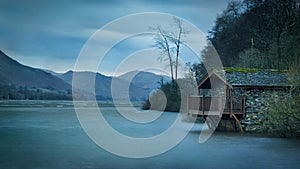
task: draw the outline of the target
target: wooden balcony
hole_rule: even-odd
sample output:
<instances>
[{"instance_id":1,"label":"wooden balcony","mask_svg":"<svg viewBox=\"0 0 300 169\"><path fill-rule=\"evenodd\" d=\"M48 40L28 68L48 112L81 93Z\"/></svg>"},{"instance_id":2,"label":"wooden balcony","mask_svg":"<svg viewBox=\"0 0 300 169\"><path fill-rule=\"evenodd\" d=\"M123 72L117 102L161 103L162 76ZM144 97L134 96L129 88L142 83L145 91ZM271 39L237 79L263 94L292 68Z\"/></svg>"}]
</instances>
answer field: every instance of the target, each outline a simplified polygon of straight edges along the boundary
<instances>
[{"instance_id":1,"label":"wooden balcony","mask_svg":"<svg viewBox=\"0 0 300 169\"><path fill-rule=\"evenodd\" d=\"M188 97L188 113L192 115L203 116L216 115L220 117L226 117L229 115L231 118L232 114L236 115L236 117L241 118L245 115L245 106L246 108L245 100L245 96L243 97L209 97L195 96L192 96Z\"/></svg>"}]
</instances>

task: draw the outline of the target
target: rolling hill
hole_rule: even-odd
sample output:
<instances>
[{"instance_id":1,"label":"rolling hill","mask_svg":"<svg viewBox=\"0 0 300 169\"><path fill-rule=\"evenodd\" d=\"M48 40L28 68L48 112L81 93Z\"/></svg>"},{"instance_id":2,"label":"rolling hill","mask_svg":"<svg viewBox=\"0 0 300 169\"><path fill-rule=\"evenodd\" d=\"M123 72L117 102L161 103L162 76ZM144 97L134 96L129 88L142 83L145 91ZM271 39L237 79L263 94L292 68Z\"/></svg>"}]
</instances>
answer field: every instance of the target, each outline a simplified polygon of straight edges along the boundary
<instances>
[{"instance_id":1,"label":"rolling hill","mask_svg":"<svg viewBox=\"0 0 300 169\"><path fill-rule=\"evenodd\" d=\"M71 85L70 85L61 79L53 75L42 70L23 65L9 57L4 53L0 50L0 83L1 85L16 86L22 86L30 88L34 87L37 88L49 88L59 90L69 90L71 89Z\"/></svg>"},{"instance_id":2,"label":"rolling hill","mask_svg":"<svg viewBox=\"0 0 300 169\"><path fill-rule=\"evenodd\" d=\"M95 89L92 93L95 91L96 98L99 100L112 100L112 94L116 100L125 100L129 98L131 100L144 100L148 98L149 94L160 86L161 80L163 78L165 82L171 80L168 77L151 73L152 72L136 71L128 72L120 76L116 77L107 76L97 73L87 71L79 72L69 71L65 73L57 73L50 70L43 70L26 66L11 58L0 50L0 99L56 99L57 96L61 99L66 98L64 96L68 95L68 99L71 99L72 80L75 73L79 80L75 86L77 91L90 95L92 92L86 89L90 87L94 84L93 80L95 80Z\"/></svg>"},{"instance_id":3,"label":"rolling hill","mask_svg":"<svg viewBox=\"0 0 300 169\"><path fill-rule=\"evenodd\" d=\"M76 87L82 91L85 91L87 87L93 84L92 80L95 80L95 91L97 99L102 100L112 100L112 90L114 93L115 99L125 100L128 96L132 100L146 100L151 91L156 89L160 86L160 82L162 77L165 79L169 79L168 77L157 75L153 73L140 71L136 71L128 72L118 77L105 76L99 73L89 72L88 71L84 72L77 72L69 71L65 73L61 74L55 73L56 76L62 79L72 85L72 77L75 72L79 80Z\"/></svg>"}]
</instances>

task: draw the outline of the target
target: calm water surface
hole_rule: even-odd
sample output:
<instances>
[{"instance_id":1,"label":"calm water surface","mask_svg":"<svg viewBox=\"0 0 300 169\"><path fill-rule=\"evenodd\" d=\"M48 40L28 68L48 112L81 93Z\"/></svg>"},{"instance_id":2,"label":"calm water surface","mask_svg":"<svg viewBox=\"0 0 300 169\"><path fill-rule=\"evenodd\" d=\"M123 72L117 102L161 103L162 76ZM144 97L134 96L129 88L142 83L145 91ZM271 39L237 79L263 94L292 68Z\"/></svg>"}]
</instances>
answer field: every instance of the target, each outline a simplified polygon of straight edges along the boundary
<instances>
[{"instance_id":1,"label":"calm water surface","mask_svg":"<svg viewBox=\"0 0 300 169\"><path fill-rule=\"evenodd\" d=\"M182 142L172 149L161 155L149 158L139 159L133 159L116 156L102 149L91 141L82 129L79 123L75 112L71 102L29 102L8 102L2 101L0 104L0 169L20 168L24 169L29 168L53 169L60 168L68 169L117 168L198 168L216 169L223 168L239 168L243 169L252 168L280 168L284 169L291 168L300 168L300 141L296 139L285 139L247 136L236 133L215 133L208 141L203 144L198 144L198 138L201 131L201 124L195 125L188 135ZM102 109L107 120L114 128L127 135L135 137L148 137L161 133L170 126L177 115L174 113L165 113L156 121L147 125L130 123L123 119L113 107L106 107Z\"/></svg>"}]
</instances>

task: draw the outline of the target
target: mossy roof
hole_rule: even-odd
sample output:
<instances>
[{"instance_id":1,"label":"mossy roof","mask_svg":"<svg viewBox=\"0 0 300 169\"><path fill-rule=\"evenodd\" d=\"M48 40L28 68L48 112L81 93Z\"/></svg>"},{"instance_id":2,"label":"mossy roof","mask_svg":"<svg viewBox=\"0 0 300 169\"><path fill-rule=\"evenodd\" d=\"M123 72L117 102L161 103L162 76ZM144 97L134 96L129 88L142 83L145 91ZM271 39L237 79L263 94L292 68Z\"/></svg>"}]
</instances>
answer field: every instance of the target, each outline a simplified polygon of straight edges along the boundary
<instances>
[{"instance_id":1,"label":"mossy roof","mask_svg":"<svg viewBox=\"0 0 300 169\"><path fill-rule=\"evenodd\" d=\"M250 87L248 88L255 87L289 87L287 72L287 71L283 70L263 69L259 69L237 68L224 68L225 72L224 74L224 71L214 71L208 74L200 81L199 86L201 89L201 84L205 84L204 80L205 81L207 81L212 74L217 74L218 79L219 78L223 78L224 83L228 83L233 87Z\"/></svg>"}]
</instances>

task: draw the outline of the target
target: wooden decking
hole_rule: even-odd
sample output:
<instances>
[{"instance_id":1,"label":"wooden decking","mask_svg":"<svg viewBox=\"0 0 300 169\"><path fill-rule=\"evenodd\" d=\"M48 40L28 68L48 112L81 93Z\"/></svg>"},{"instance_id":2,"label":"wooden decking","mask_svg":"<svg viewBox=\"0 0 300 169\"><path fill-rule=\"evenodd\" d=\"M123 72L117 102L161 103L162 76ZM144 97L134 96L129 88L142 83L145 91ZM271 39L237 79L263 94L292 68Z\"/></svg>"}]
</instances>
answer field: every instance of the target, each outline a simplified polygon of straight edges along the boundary
<instances>
[{"instance_id":1,"label":"wooden decking","mask_svg":"<svg viewBox=\"0 0 300 169\"><path fill-rule=\"evenodd\" d=\"M225 111L221 112L223 111L205 111L199 110L189 109L188 114L193 115L202 116L215 115L219 115L221 117L228 115L234 114L239 117L242 116L246 115L245 114L244 112L240 111L232 111L234 112Z\"/></svg>"},{"instance_id":2,"label":"wooden decking","mask_svg":"<svg viewBox=\"0 0 300 169\"><path fill-rule=\"evenodd\" d=\"M207 116L217 116L221 118L221 120L231 120L233 121L235 126L238 126L241 132L243 132L242 125L241 127L240 121L245 115L245 101L246 103L245 97L239 97L241 98L233 97L208 97L194 96L190 96L188 99L188 114L194 116L207 118Z\"/></svg>"}]
</instances>

